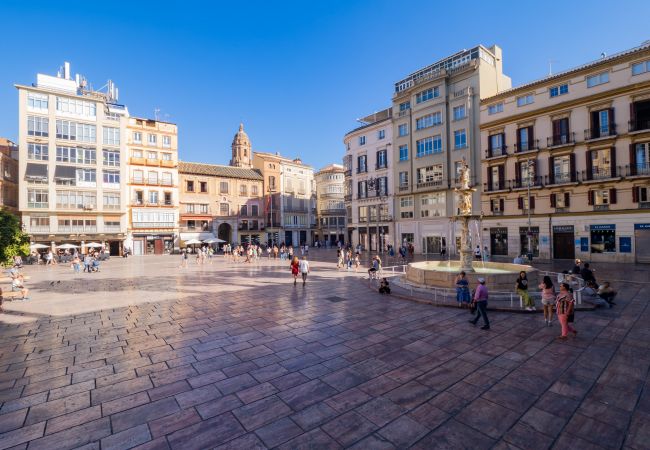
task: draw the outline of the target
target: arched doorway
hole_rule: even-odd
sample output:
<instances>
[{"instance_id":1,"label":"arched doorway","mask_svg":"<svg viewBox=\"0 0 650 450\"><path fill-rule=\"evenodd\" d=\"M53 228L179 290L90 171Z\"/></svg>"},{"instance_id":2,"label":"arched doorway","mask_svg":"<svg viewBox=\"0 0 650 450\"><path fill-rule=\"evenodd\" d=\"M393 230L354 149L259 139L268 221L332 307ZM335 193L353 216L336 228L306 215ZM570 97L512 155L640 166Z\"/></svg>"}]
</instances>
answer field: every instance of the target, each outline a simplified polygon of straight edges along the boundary
<instances>
[{"instance_id":1,"label":"arched doorway","mask_svg":"<svg viewBox=\"0 0 650 450\"><path fill-rule=\"evenodd\" d=\"M231 243L232 241L232 227L227 223L223 223L219 225L218 230L218 238L226 242L227 243Z\"/></svg>"}]
</instances>

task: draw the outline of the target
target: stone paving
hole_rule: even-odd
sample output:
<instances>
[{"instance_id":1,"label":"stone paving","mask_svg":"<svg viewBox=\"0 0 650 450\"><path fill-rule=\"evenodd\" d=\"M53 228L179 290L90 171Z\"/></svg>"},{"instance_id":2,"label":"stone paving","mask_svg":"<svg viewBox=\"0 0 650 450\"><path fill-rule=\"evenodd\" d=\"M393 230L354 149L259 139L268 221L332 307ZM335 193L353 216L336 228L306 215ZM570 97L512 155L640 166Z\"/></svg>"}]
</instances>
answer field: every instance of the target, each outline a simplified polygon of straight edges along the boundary
<instances>
[{"instance_id":1,"label":"stone paving","mask_svg":"<svg viewBox=\"0 0 650 450\"><path fill-rule=\"evenodd\" d=\"M647 288L640 284L623 285L615 309L581 313L576 318L579 335L563 343L556 340L560 327L546 328L540 314L491 313L492 330L483 331L468 324L469 313L449 308L438 308L375 294L353 274L338 273L332 263L315 262L307 286L293 286L285 263L231 264L219 258L211 265L178 269L178 257L146 257L108 261L99 274L72 274L68 267L27 267L33 300L5 304L7 313L0 315L0 449L57 449L81 447L87 449L199 449L472 448L573 448L648 448L650 440L650 332Z\"/></svg>"}]
</instances>

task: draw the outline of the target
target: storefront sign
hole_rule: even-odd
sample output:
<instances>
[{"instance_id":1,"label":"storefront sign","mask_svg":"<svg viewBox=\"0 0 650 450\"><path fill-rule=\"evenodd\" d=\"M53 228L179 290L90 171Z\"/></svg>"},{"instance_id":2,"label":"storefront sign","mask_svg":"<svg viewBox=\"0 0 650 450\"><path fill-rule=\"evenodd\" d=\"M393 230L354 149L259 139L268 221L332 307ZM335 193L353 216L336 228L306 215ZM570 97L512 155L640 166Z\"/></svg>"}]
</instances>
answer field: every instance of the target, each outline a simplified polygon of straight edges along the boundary
<instances>
[{"instance_id":1,"label":"storefront sign","mask_svg":"<svg viewBox=\"0 0 650 450\"><path fill-rule=\"evenodd\" d=\"M506 227L501 227L503 228L490 228L490 233L493 234L507 234L508 230Z\"/></svg>"},{"instance_id":2,"label":"storefront sign","mask_svg":"<svg viewBox=\"0 0 650 450\"><path fill-rule=\"evenodd\" d=\"M589 252L589 238L585 237L581 237L583 238L580 238L580 242L581 252Z\"/></svg>"},{"instance_id":3,"label":"storefront sign","mask_svg":"<svg viewBox=\"0 0 650 450\"><path fill-rule=\"evenodd\" d=\"M572 225L560 225L558 226L553 226L553 232L556 233L574 233L574 226Z\"/></svg>"},{"instance_id":4,"label":"storefront sign","mask_svg":"<svg viewBox=\"0 0 650 450\"><path fill-rule=\"evenodd\" d=\"M650 229L650 224L635 224L634 227L635 230L641 230Z\"/></svg>"},{"instance_id":5,"label":"storefront sign","mask_svg":"<svg viewBox=\"0 0 650 450\"><path fill-rule=\"evenodd\" d=\"M531 227L530 229L530 233L533 234L539 234L539 227ZM528 227L520 227L519 231L521 235L522 234L527 234L528 232Z\"/></svg>"},{"instance_id":6,"label":"storefront sign","mask_svg":"<svg viewBox=\"0 0 650 450\"><path fill-rule=\"evenodd\" d=\"M632 251L632 246L631 237L620 237L619 240L619 252L624 253L631 253Z\"/></svg>"},{"instance_id":7,"label":"storefront sign","mask_svg":"<svg viewBox=\"0 0 650 450\"><path fill-rule=\"evenodd\" d=\"M596 225L590 225L590 229L591 231L602 230L616 230L616 225L614 224L600 224Z\"/></svg>"}]
</instances>

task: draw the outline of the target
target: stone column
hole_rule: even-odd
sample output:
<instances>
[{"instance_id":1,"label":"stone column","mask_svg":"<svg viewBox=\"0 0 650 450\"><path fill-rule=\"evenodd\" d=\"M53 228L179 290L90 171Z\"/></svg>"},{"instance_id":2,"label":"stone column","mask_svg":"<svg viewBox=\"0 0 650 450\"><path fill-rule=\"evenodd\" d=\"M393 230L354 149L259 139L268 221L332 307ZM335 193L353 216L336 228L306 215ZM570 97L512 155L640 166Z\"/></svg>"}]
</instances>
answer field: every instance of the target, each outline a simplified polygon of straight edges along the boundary
<instances>
[{"instance_id":1,"label":"stone column","mask_svg":"<svg viewBox=\"0 0 650 450\"><path fill-rule=\"evenodd\" d=\"M467 273L474 272L473 265L473 260L472 249L469 243L469 223L470 217L466 216L460 216L459 218L461 221L462 228L461 233L461 238L460 261L461 271L465 271Z\"/></svg>"}]
</instances>

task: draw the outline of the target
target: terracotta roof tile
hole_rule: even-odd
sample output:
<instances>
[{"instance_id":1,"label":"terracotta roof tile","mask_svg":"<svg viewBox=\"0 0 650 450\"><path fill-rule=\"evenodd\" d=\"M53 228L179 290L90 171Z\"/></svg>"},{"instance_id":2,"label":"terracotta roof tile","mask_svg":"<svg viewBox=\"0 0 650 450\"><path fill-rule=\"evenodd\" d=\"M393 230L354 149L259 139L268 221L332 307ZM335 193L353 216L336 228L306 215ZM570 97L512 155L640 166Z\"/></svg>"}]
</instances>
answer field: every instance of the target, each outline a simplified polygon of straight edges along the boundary
<instances>
[{"instance_id":1,"label":"terracotta roof tile","mask_svg":"<svg viewBox=\"0 0 650 450\"><path fill-rule=\"evenodd\" d=\"M220 177L256 180L262 181L263 178L260 172L256 169L243 168L221 165L210 164L189 162L179 161L178 173L214 176Z\"/></svg>"}]
</instances>

